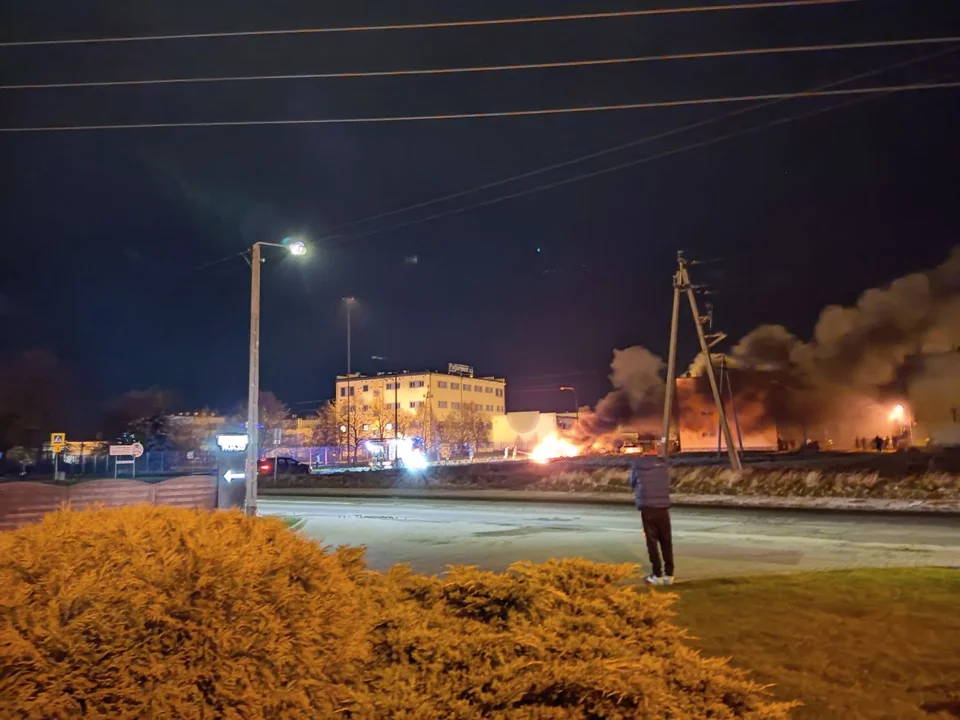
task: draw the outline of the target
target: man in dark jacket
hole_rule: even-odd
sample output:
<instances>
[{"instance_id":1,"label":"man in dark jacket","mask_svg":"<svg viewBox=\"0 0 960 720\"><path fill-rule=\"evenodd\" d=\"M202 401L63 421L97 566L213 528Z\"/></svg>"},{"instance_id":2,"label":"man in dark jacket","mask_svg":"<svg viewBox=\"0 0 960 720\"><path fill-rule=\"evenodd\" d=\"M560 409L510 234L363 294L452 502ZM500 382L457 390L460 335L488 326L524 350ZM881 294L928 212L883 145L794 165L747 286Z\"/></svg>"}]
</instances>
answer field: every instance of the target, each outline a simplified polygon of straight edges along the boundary
<instances>
[{"instance_id":1,"label":"man in dark jacket","mask_svg":"<svg viewBox=\"0 0 960 720\"><path fill-rule=\"evenodd\" d=\"M648 551L652 567L652 573L645 579L648 583L656 585L674 584L674 564L670 515L670 490L667 462L661 458L646 456L636 459L631 463L630 484L634 494L635 505L640 512Z\"/></svg>"}]
</instances>

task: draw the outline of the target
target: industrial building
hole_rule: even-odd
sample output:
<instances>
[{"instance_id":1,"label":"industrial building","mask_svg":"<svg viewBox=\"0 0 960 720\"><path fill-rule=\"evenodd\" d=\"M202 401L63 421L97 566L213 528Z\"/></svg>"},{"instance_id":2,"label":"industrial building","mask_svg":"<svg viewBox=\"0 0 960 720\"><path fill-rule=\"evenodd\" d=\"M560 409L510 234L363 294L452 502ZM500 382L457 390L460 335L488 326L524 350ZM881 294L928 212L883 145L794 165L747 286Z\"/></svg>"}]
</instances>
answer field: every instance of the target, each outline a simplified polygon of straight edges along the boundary
<instances>
[{"instance_id":1,"label":"industrial building","mask_svg":"<svg viewBox=\"0 0 960 720\"><path fill-rule=\"evenodd\" d=\"M350 401L351 405L362 411L370 410L377 402L382 402L386 410L401 410L413 413L426 406L436 421L441 422L452 412L471 404L484 414L492 417L505 414L506 379L490 376L476 377L472 366L449 364L447 372L431 371L388 373L379 373L371 376L358 373L336 376L335 400L338 404Z\"/></svg>"}]
</instances>

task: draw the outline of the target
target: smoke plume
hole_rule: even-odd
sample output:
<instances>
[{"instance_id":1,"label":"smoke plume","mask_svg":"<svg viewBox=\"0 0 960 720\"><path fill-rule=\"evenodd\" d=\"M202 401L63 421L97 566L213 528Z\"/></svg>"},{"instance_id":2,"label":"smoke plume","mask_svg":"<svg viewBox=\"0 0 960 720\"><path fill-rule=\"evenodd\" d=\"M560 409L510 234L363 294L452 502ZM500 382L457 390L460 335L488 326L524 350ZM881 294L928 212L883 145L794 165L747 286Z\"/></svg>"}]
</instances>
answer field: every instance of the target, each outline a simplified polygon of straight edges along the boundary
<instances>
[{"instance_id":1,"label":"smoke plume","mask_svg":"<svg viewBox=\"0 0 960 720\"><path fill-rule=\"evenodd\" d=\"M579 425L580 433L592 439L615 431L622 426L634 427L637 423L655 417L662 405L664 392L664 380L661 376L663 361L642 346L634 346L621 350L615 350L609 378L614 389L599 401L593 411L582 413Z\"/></svg>"},{"instance_id":2,"label":"smoke plume","mask_svg":"<svg viewBox=\"0 0 960 720\"><path fill-rule=\"evenodd\" d=\"M960 277L960 247L956 247L942 264L930 271L908 274L883 287L866 290L852 307L830 305L821 312L810 341L803 341L781 325L760 325L737 342L725 359L741 421L750 426L774 423L781 434L843 437L846 442L855 435L890 434L887 416L892 400L908 399L914 416L921 415L936 421L949 421L960 405ZM663 396L662 361L640 346L614 352L610 378L614 388L581 423L581 431L594 437L626 426L634 429L655 428ZM697 427L699 415L707 416L699 401L713 403L705 376L706 359L701 353L689 368L695 390L678 410L682 423Z\"/></svg>"}]
</instances>

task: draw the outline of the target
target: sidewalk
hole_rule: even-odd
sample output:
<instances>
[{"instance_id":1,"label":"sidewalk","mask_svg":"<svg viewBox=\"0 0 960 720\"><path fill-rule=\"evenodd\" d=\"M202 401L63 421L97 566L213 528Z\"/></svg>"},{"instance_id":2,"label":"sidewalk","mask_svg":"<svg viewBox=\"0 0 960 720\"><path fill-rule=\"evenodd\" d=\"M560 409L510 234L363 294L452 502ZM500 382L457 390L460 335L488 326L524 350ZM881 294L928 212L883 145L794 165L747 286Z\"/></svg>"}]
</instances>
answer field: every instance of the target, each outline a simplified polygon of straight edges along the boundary
<instances>
[{"instance_id":1,"label":"sidewalk","mask_svg":"<svg viewBox=\"0 0 960 720\"><path fill-rule=\"evenodd\" d=\"M318 497L341 498L383 498L468 501L479 500L502 502L528 502L633 505L632 495L628 493L513 490L388 488L272 488L260 487L259 492L260 497L309 498ZM872 499L821 497L783 497L675 494L672 498L675 507L733 507L743 509L782 509L853 512L960 514L960 501Z\"/></svg>"}]
</instances>

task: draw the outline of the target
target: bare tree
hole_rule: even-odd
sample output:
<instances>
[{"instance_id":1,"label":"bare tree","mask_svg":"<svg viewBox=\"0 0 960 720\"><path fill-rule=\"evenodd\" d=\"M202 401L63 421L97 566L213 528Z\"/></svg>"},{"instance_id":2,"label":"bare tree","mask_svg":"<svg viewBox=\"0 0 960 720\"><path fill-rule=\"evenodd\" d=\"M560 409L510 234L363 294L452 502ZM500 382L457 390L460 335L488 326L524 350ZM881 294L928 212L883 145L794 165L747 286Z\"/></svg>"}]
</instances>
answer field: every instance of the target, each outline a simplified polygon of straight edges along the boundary
<instances>
[{"instance_id":1,"label":"bare tree","mask_svg":"<svg viewBox=\"0 0 960 720\"><path fill-rule=\"evenodd\" d=\"M442 424L442 432L444 441L463 448L472 445L476 448L482 444L489 442L491 427L489 420L481 412L479 403L466 402L449 413Z\"/></svg>"},{"instance_id":2,"label":"bare tree","mask_svg":"<svg viewBox=\"0 0 960 720\"><path fill-rule=\"evenodd\" d=\"M49 432L64 429L53 425L62 421L63 409L71 402L66 397L70 387L64 380L62 367L54 356L43 350L28 350L3 360L0 364L0 450L15 446L23 446L38 450L49 436Z\"/></svg>"},{"instance_id":3,"label":"bare tree","mask_svg":"<svg viewBox=\"0 0 960 720\"><path fill-rule=\"evenodd\" d=\"M314 428L311 440L312 445L329 447L343 444L343 434L340 429L341 424L338 409L335 403L328 401L322 405L317 414L317 422Z\"/></svg>"}]
</instances>

